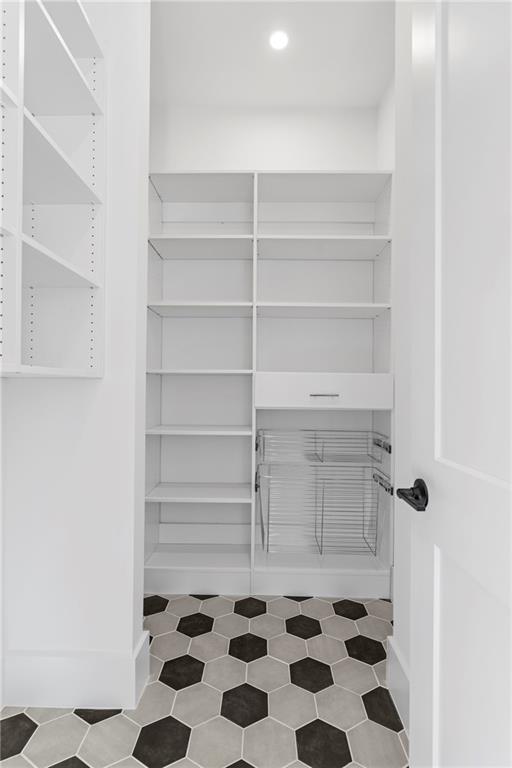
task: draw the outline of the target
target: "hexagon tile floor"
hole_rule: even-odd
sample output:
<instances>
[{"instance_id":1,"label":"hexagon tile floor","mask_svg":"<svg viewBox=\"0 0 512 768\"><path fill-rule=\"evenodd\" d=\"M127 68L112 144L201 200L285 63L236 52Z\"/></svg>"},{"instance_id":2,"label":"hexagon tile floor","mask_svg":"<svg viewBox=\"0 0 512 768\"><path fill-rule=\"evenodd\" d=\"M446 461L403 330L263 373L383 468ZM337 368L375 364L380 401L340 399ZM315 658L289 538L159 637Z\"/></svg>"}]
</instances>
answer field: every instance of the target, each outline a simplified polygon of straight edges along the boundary
<instances>
[{"instance_id":1,"label":"hexagon tile floor","mask_svg":"<svg viewBox=\"0 0 512 768\"><path fill-rule=\"evenodd\" d=\"M145 626L151 634L151 677L136 710L3 709L1 727L1 755L4 768L108 768L167 768L344 768L404 768L407 764L407 737L385 684L386 637L392 632L391 604L384 600L360 600L290 597L150 596L145 599Z\"/></svg>"}]
</instances>

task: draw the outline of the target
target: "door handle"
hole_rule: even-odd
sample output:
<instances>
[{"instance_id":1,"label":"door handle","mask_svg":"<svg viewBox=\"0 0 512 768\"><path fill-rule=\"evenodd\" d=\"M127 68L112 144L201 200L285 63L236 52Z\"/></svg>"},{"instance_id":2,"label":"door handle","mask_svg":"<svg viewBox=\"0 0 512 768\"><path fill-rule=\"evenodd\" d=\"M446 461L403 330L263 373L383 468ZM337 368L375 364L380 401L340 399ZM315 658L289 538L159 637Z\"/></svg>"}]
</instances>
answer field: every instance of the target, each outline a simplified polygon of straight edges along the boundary
<instances>
[{"instance_id":1,"label":"door handle","mask_svg":"<svg viewBox=\"0 0 512 768\"><path fill-rule=\"evenodd\" d=\"M410 488L401 488L396 491L398 497L406 502L417 511L424 511L428 504L429 499L427 486L423 479L419 478L415 480L414 485Z\"/></svg>"},{"instance_id":2,"label":"door handle","mask_svg":"<svg viewBox=\"0 0 512 768\"><path fill-rule=\"evenodd\" d=\"M309 397L340 397L339 393L310 393Z\"/></svg>"}]
</instances>

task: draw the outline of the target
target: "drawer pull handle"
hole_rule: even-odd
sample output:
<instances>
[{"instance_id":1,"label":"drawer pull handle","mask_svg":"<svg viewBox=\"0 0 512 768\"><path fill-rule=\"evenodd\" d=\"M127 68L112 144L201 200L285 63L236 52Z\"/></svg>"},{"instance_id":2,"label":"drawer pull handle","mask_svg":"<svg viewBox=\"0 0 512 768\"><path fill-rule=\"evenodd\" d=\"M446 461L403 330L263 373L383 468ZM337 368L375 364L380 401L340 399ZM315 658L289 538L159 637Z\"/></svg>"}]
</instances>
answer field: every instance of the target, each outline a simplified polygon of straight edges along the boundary
<instances>
[{"instance_id":1,"label":"drawer pull handle","mask_svg":"<svg viewBox=\"0 0 512 768\"><path fill-rule=\"evenodd\" d=\"M309 397L340 397L339 393L310 393Z\"/></svg>"}]
</instances>

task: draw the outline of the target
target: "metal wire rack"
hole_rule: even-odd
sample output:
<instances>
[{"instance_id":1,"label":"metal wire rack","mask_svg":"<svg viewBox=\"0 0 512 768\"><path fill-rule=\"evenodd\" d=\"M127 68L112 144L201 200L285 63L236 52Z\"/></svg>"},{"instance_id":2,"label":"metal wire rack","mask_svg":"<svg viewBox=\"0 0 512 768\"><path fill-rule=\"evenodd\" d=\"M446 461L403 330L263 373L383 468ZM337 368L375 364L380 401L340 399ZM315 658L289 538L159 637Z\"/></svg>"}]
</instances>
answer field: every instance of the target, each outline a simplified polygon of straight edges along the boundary
<instances>
[{"instance_id":1,"label":"metal wire rack","mask_svg":"<svg viewBox=\"0 0 512 768\"><path fill-rule=\"evenodd\" d=\"M390 452L391 448L385 437L375 432L335 430L260 431L258 433L258 455L260 460L257 478L263 549L269 552L313 552L321 554L339 553L350 554L376 554L377 548L379 508L386 492L392 493L389 477L375 464L381 464L383 451Z\"/></svg>"},{"instance_id":2,"label":"metal wire rack","mask_svg":"<svg viewBox=\"0 0 512 768\"><path fill-rule=\"evenodd\" d=\"M375 462L381 463L384 453L391 453L391 446L384 435L374 431L351 430L305 429L289 431L283 430L262 430L258 431L257 437L258 463L328 463L365 464L372 467Z\"/></svg>"}]
</instances>

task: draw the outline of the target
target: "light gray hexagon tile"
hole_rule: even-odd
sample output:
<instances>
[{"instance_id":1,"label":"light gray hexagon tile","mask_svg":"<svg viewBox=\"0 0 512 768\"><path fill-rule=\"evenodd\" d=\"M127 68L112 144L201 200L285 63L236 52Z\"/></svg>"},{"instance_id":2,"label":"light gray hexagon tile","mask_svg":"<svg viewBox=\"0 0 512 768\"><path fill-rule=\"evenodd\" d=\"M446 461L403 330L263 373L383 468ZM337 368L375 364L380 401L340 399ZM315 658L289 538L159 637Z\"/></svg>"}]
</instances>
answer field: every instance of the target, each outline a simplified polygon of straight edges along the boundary
<instances>
[{"instance_id":1,"label":"light gray hexagon tile","mask_svg":"<svg viewBox=\"0 0 512 768\"><path fill-rule=\"evenodd\" d=\"M0 719L4 719L21 713L25 711L25 708L21 707L8 706L4 706L0 712Z\"/></svg>"},{"instance_id":2,"label":"light gray hexagon tile","mask_svg":"<svg viewBox=\"0 0 512 768\"><path fill-rule=\"evenodd\" d=\"M195 726L220 715L222 696L220 691L210 686L203 683L198 684L182 689L177 694L172 713L174 717L189 726Z\"/></svg>"},{"instance_id":3,"label":"light gray hexagon tile","mask_svg":"<svg viewBox=\"0 0 512 768\"><path fill-rule=\"evenodd\" d=\"M89 727L85 722L73 714L70 714L43 724L36 730L23 751L28 760L39 768L46 768L62 761L74 755L77 751Z\"/></svg>"},{"instance_id":4,"label":"light gray hexagon tile","mask_svg":"<svg viewBox=\"0 0 512 768\"><path fill-rule=\"evenodd\" d=\"M314 695L308 691L291 684L285 686L274 691L269 694L269 715L284 724L296 729L315 719L317 714Z\"/></svg>"},{"instance_id":5,"label":"light gray hexagon tile","mask_svg":"<svg viewBox=\"0 0 512 768\"><path fill-rule=\"evenodd\" d=\"M323 633L336 639L344 641L359 634L359 631L355 622L349 619L337 615L333 615L320 621L321 626Z\"/></svg>"},{"instance_id":6,"label":"light gray hexagon tile","mask_svg":"<svg viewBox=\"0 0 512 768\"><path fill-rule=\"evenodd\" d=\"M205 662L218 658L227 654L229 645L229 639L212 631L192 638L189 650L189 654L194 657Z\"/></svg>"},{"instance_id":7,"label":"light gray hexagon tile","mask_svg":"<svg viewBox=\"0 0 512 768\"><path fill-rule=\"evenodd\" d=\"M174 631L155 638L151 644L151 654L163 661L166 661L186 654L188 650L190 642L190 638L182 633Z\"/></svg>"},{"instance_id":8,"label":"light gray hexagon tile","mask_svg":"<svg viewBox=\"0 0 512 768\"><path fill-rule=\"evenodd\" d=\"M319 635L306 641L309 656L325 663L332 664L339 661L347 656L345 644L340 640L323 635Z\"/></svg>"},{"instance_id":9,"label":"light gray hexagon tile","mask_svg":"<svg viewBox=\"0 0 512 768\"><path fill-rule=\"evenodd\" d=\"M332 603L318 598L311 598L311 599L301 602L300 607L301 613L309 617L319 619L323 619L328 617L334 615Z\"/></svg>"},{"instance_id":10,"label":"light gray hexagon tile","mask_svg":"<svg viewBox=\"0 0 512 768\"><path fill-rule=\"evenodd\" d=\"M238 614L233 613L215 619L213 629L213 631L226 637L231 638L247 633L249 630L249 620L246 618Z\"/></svg>"},{"instance_id":11,"label":"light gray hexagon tile","mask_svg":"<svg viewBox=\"0 0 512 768\"><path fill-rule=\"evenodd\" d=\"M242 729L230 721L221 717L217 717L192 729L187 756L202 768L225 768L240 759L242 750Z\"/></svg>"},{"instance_id":12,"label":"light gray hexagon tile","mask_svg":"<svg viewBox=\"0 0 512 768\"><path fill-rule=\"evenodd\" d=\"M159 682L155 682L147 685L141 697L136 709L130 710L124 710L124 714L130 719L141 726L143 726L167 716L171 713L172 708L176 694L172 688Z\"/></svg>"},{"instance_id":13,"label":"light gray hexagon tile","mask_svg":"<svg viewBox=\"0 0 512 768\"><path fill-rule=\"evenodd\" d=\"M157 659L154 655L150 654L149 667L149 671L148 684L157 680L159 676L163 666L163 660Z\"/></svg>"},{"instance_id":14,"label":"light gray hexagon tile","mask_svg":"<svg viewBox=\"0 0 512 768\"><path fill-rule=\"evenodd\" d=\"M373 666L374 673L377 677L379 684L384 687L387 687L387 660L382 660L384 661L379 662Z\"/></svg>"},{"instance_id":15,"label":"light gray hexagon tile","mask_svg":"<svg viewBox=\"0 0 512 768\"><path fill-rule=\"evenodd\" d=\"M319 718L340 729L347 730L353 727L367 718L366 714L362 701L361 696L338 686L333 685L316 694L316 701Z\"/></svg>"},{"instance_id":16,"label":"light gray hexagon tile","mask_svg":"<svg viewBox=\"0 0 512 768\"><path fill-rule=\"evenodd\" d=\"M272 691L285 685L290 682L289 665L269 656L264 656L248 664L247 669L247 682L255 687L267 692Z\"/></svg>"},{"instance_id":17,"label":"light gray hexagon tile","mask_svg":"<svg viewBox=\"0 0 512 768\"><path fill-rule=\"evenodd\" d=\"M365 636L376 640L383 641L393 632L393 627L389 622L373 616L367 616L356 621L356 624L360 633Z\"/></svg>"},{"instance_id":18,"label":"light gray hexagon tile","mask_svg":"<svg viewBox=\"0 0 512 768\"><path fill-rule=\"evenodd\" d=\"M267 603L267 613L284 619L294 616L300 613L300 609L298 603L283 597L282 598L278 598Z\"/></svg>"},{"instance_id":19,"label":"light gray hexagon tile","mask_svg":"<svg viewBox=\"0 0 512 768\"><path fill-rule=\"evenodd\" d=\"M409 741L407 732L404 730L399 733L399 737L401 741L403 749L408 756L409 750Z\"/></svg>"},{"instance_id":20,"label":"light gray hexagon tile","mask_svg":"<svg viewBox=\"0 0 512 768\"><path fill-rule=\"evenodd\" d=\"M268 642L268 651L269 655L287 663L291 663L300 659L307 655L307 649L305 640L289 634L285 634L272 638Z\"/></svg>"},{"instance_id":21,"label":"light gray hexagon tile","mask_svg":"<svg viewBox=\"0 0 512 768\"><path fill-rule=\"evenodd\" d=\"M352 658L347 658L335 664L331 668L334 681L337 685L359 694L365 693L378 686L378 681L371 666L358 661Z\"/></svg>"},{"instance_id":22,"label":"light gray hexagon tile","mask_svg":"<svg viewBox=\"0 0 512 768\"><path fill-rule=\"evenodd\" d=\"M32 707L25 710L26 714L35 722L39 725L56 719L72 712L72 708L38 708Z\"/></svg>"},{"instance_id":23,"label":"light gray hexagon tile","mask_svg":"<svg viewBox=\"0 0 512 768\"><path fill-rule=\"evenodd\" d=\"M347 733L353 759L367 768L404 768L407 764L408 760L401 743L398 734L374 722L367 720Z\"/></svg>"},{"instance_id":24,"label":"light gray hexagon tile","mask_svg":"<svg viewBox=\"0 0 512 768\"><path fill-rule=\"evenodd\" d=\"M215 618L233 613L234 607L234 602L224 597L219 596L217 597L208 599L201 604L201 613L209 616Z\"/></svg>"},{"instance_id":25,"label":"light gray hexagon tile","mask_svg":"<svg viewBox=\"0 0 512 768\"><path fill-rule=\"evenodd\" d=\"M225 656L206 663L203 674L203 681L221 691L224 691L237 686L245 682L246 678L246 665L239 660L231 656Z\"/></svg>"},{"instance_id":26,"label":"light gray hexagon tile","mask_svg":"<svg viewBox=\"0 0 512 768\"><path fill-rule=\"evenodd\" d=\"M147 616L144 620L143 626L153 637L174 631L178 624L178 617L166 612L163 612Z\"/></svg>"},{"instance_id":27,"label":"light gray hexagon tile","mask_svg":"<svg viewBox=\"0 0 512 768\"><path fill-rule=\"evenodd\" d=\"M132 756L123 759L119 762L113 764L111 768L141 768L141 763ZM175 766L172 767L175 768Z\"/></svg>"},{"instance_id":28,"label":"light gray hexagon tile","mask_svg":"<svg viewBox=\"0 0 512 768\"><path fill-rule=\"evenodd\" d=\"M289 765L292 761L297 759L295 735L293 730L271 718L266 718L244 729L243 759L252 765L267 768L283 768Z\"/></svg>"},{"instance_id":29,"label":"light gray hexagon tile","mask_svg":"<svg viewBox=\"0 0 512 768\"><path fill-rule=\"evenodd\" d=\"M139 726L125 716L121 714L91 726L78 752L78 757L92 768L103 768L130 756L132 752L140 730Z\"/></svg>"},{"instance_id":30,"label":"light gray hexagon tile","mask_svg":"<svg viewBox=\"0 0 512 768\"><path fill-rule=\"evenodd\" d=\"M266 614L262 614L250 620L250 632L258 636L268 639L284 633L286 632L284 619L267 613Z\"/></svg>"},{"instance_id":31,"label":"light gray hexagon tile","mask_svg":"<svg viewBox=\"0 0 512 768\"><path fill-rule=\"evenodd\" d=\"M201 601L196 598L189 596L186 596L171 600L166 607L166 611L176 616L180 617L199 612L201 605Z\"/></svg>"},{"instance_id":32,"label":"light gray hexagon tile","mask_svg":"<svg viewBox=\"0 0 512 768\"><path fill-rule=\"evenodd\" d=\"M3 760L1 763L2 768L32 768L32 764L27 761L22 755L16 755L6 760Z\"/></svg>"},{"instance_id":33,"label":"light gray hexagon tile","mask_svg":"<svg viewBox=\"0 0 512 768\"><path fill-rule=\"evenodd\" d=\"M383 600L372 600L366 603L366 608L369 614L385 620L391 622L393 618L393 606L390 602Z\"/></svg>"}]
</instances>

